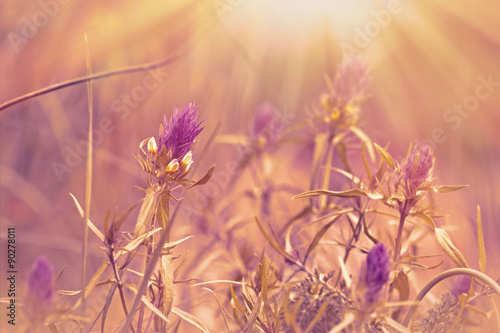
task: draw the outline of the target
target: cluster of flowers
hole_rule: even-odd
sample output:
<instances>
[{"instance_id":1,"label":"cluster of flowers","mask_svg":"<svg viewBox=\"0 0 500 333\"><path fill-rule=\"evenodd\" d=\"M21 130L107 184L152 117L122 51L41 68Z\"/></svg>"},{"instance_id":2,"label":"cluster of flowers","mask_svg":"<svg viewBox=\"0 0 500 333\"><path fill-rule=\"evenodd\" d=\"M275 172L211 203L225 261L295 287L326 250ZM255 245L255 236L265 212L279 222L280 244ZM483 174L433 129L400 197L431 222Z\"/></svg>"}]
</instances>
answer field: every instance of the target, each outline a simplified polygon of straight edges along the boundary
<instances>
[{"instance_id":1,"label":"cluster of flowers","mask_svg":"<svg viewBox=\"0 0 500 333\"><path fill-rule=\"evenodd\" d=\"M429 192L444 193L455 191L465 187L438 185L433 176L434 156L429 146L413 147L403 161L396 161L386 149L373 142L358 125L361 105L368 92L369 78L366 64L358 58L346 58L332 81L328 81L329 92L321 95L318 108L313 110L308 119L290 130L283 130L276 122L277 109L268 103L257 110L249 135L244 138L229 138L228 142L244 146L237 172L227 188L232 208L223 202L206 207L199 224L211 223L206 216L225 213L239 209L233 203L237 198L233 187L247 168L257 182L245 194L257 198L261 208L254 218L264 242L253 246L252 253L261 252L259 265L251 265L240 244L232 241L237 225L214 228L214 243L221 242L241 269L233 278L225 301L216 300L221 309L220 314L229 332L237 326L244 332L409 332L408 325L415 331L428 332L462 331L464 310L471 308L470 302L493 291L500 292L498 284L480 272L471 269L446 232L435 224L435 209L426 204L425 198ZM209 331L199 319L174 307L174 284L177 272L171 250L182 241L169 242L175 213L171 214L170 203L179 202L175 191L207 183L211 178L213 167L199 180L190 179L194 161L192 152L202 128L198 118L198 108L191 102L181 109L176 108L169 120L166 114L159 131L158 144L153 136L142 141L137 159L147 176L145 192L133 234L121 231L122 223L135 206L115 217L109 223L109 211L104 222L104 233L101 237L108 260L94 277L85 294L89 293L100 282L111 285L102 314L101 330L105 328L106 315L115 292L119 290L124 319L121 324L122 331L143 332L153 327L155 331L166 332L171 311L201 331ZM305 204L299 214L288 217L286 224L273 220L273 200L280 189L290 191L290 187L279 186L270 172L272 161L267 154L304 133L314 144L309 186L298 195L295 186L293 199ZM54 300L54 279L51 265L42 257L36 261L30 274L27 300L25 308L30 320L30 329L45 325L55 330L63 319L76 321L83 327L87 319L71 315L79 306L66 309L59 307ZM417 224L425 236L429 234L459 268L439 274L420 292L415 302L410 302L410 273L414 269L432 269L418 262L419 257L409 250ZM439 280L459 274L472 277L451 293L443 296L442 303L430 311L417 323L413 313L420 300ZM124 278L141 245L145 253L146 270L140 274L140 284L124 283ZM382 230L366 221L369 214L378 217L387 216L400 220L396 231L386 225ZM350 163L348 151L354 146L360 148L360 167L367 175L360 177ZM328 237L341 247L341 254L321 256L319 249ZM348 182L350 189L333 190L340 183L330 177L333 171ZM328 259L335 270L325 273L320 271L318 263ZM299 237L297 228L303 231L313 224L321 226ZM133 304L125 297L124 288L132 290L135 295ZM338 225L342 222L346 223L347 237ZM267 253L272 251L280 256L272 260ZM335 236L326 234L337 227L339 231ZM401 312L412 305L404 320ZM223 275L217 283L231 281ZM109 276L104 278L103 273L109 267ZM377 169L370 167L378 160ZM483 289L479 293L474 290L479 286Z\"/></svg>"}]
</instances>

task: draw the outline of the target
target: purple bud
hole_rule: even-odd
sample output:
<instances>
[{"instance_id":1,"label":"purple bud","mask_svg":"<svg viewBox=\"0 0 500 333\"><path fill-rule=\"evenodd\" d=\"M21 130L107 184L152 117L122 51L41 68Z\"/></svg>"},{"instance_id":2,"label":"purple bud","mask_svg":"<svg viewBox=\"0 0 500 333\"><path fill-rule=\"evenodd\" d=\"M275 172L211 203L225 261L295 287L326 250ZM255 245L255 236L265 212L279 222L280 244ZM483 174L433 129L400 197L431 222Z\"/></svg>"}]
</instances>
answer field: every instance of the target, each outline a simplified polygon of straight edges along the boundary
<instances>
[{"instance_id":1,"label":"purple bud","mask_svg":"<svg viewBox=\"0 0 500 333\"><path fill-rule=\"evenodd\" d=\"M454 295L458 300L458 297L462 294L467 294L469 291L471 284L471 280L468 276L464 275L462 275L456 278L450 291L452 295Z\"/></svg>"},{"instance_id":2,"label":"purple bud","mask_svg":"<svg viewBox=\"0 0 500 333\"><path fill-rule=\"evenodd\" d=\"M166 115L164 115L163 129L159 134L159 144L158 151L161 151L163 146L171 154L171 158L180 160L191 150L196 138L203 129L198 122L198 108L191 102L181 110L176 106L169 121Z\"/></svg>"},{"instance_id":3,"label":"purple bud","mask_svg":"<svg viewBox=\"0 0 500 333\"><path fill-rule=\"evenodd\" d=\"M410 155L405 163L402 168L402 174L401 179L408 187L409 195L414 195L419 188L427 181L430 176L430 172L433 166L433 154L431 149L429 145L424 145L419 148L415 148Z\"/></svg>"},{"instance_id":4,"label":"purple bud","mask_svg":"<svg viewBox=\"0 0 500 333\"><path fill-rule=\"evenodd\" d=\"M383 243L380 242L370 250L367 256L365 270L361 272L364 276L364 282L366 286L365 300L369 304L374 303L377 299L380 292L388 282L390 271L390 261L386 247Z\"/></svg>"},{"instance_id":5,"label":"purple bud","mask_svg":"<svg viewBox=\"0 0 500 333\"><path fill-rule=\"evenodd\" d=\"M272 104L268 102L263 102L257 109L253 121L251 128L251 133L255 138L265 135L267 140L271 140L277 135L278 129L276 125L277 114L278 112Z\"/></svg>"},{"instance_id":6,"label":"purple bud","mask_svg":"<svg viewBox=\"0 0 500 333\"><path fill-rule=\"evenodd\" d=\"M28 279L28 289L29 297L40 304L49 303L52 299L54 295L53 271L52 267L48 261L44 256L40 256L34 263L29 274Z\"/></svg>"}]
</instances>

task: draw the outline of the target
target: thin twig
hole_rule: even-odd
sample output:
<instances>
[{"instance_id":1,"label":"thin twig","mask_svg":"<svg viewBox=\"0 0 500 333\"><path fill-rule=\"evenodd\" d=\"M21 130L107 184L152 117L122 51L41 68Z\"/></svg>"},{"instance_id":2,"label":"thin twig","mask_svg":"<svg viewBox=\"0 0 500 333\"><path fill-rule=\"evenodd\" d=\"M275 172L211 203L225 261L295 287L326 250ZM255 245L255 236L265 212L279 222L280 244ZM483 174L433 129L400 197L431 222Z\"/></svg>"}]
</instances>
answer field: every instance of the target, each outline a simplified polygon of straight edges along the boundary
<instances>
[{"instance_id":1,"label":"thin twig","mask_svg":"<svg viewBox=\"0 0 500 333\"><path fill-rule=\"evenodd\" d=\"M138 72L150 70L156 68L165 66L173 62L178 59L178 55L171 55L163 60L155 62L132 66L122 68L98 73L96 74L83 76L58 83L41 89L21 96L13 99L0 105L0 112L12 106L35 97L43 95L54 91L85 82L104 78L116 75Z\"/></svg>"},{"instance_id":2,"label":"thin twig","mask_svg":"<svg viewBox=\"0 0 500 333\"><path fill-rule=\"evenodd\" d=\"M120 296L125 316L127 316L128 312L125 297L123 291L123 287L121 283L121 280L118 273L116 269L116 263L114 259L114 255L111 249L110 248L110 252L108 254L109 259L112 266L114 275L116 280L119 291ZM132 332L135 333L135 331L132 324L130 326Z\"/></svg>"}]
</instances>

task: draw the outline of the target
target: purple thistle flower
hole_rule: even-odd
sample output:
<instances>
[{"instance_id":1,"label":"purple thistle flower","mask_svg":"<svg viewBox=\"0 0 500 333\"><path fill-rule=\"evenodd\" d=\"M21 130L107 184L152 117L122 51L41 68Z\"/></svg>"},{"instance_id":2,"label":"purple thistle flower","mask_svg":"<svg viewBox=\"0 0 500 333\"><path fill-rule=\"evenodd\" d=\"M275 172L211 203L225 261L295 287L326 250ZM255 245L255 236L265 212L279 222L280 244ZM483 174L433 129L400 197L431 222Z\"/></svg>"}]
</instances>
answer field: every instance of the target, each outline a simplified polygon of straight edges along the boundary
<instances>
[{"instance_id":1,"label":"purple thistle flower","mask_svg":"<svg viewBox=\"0 0 500 333\"><path fill-rule=\"evenodd\" d=\"M366 303L371 304L375 303L378 297L380 292L389 281L390 267L390 260L387 251L386 246L380 242L373 248L369 252L366 259L366 265L362 271L362 277L363 281L366 286L365 299Z\"/></svg>"},{"instance_id":2,"label":"purple thistle flower","mask_svg":"<svg viewBox=\"0 0 500 333\"><path fill-rule=\"evenodd\" d=\"M53 271L52 267L48 261L44 256L40 256L34 263L29 274L28 279L28 289L29 297L35 301L39 304L46 304L50 302L53 298L54 294Z\"/></svg>"},{"instance_id":3,"label":"purple thistle flower","mask_svg":"<svg viewBox=\"0 0 500 333\"><path fill-rule=\"evenodd\" d=\"M414 196L419 188L424 185L430 176L430 172L433 166L433 153L429 145L424 145L419 148L414 149L403 166L401 179L407 186L407 194L410 196Z\"/></svg>"},{"instance_id":4,"label":"purple thistle flower","mask_svg":"<svg viewBox=\"0 0 500 333\"><path fill-rule=\"evenodd\" d=\"M158 150L161 151L164 146L166 149L167 153L170 153L172 159L181 159L191 150L196 138L203 129L200 125L201 123L197 123L198 119L198 108L191 102L181 110L176 106L169 121L165 114L164 117L163 127L160 131L159 136L159 145Z\"/></svg>"},{"instance_id":5,"label":"purple thistle flower","mask_svg":"<svg viewBox=\"0 0 500 333\"><path fill-rule=\"evenodd\" d=\"M356 56L345 57L338 70L333 84L333 89L337 97L341 99L342 102L346 103L357 102L363 98L367 93L370 81L368 73L367 63Z\"/></svg>"}]
</instances>

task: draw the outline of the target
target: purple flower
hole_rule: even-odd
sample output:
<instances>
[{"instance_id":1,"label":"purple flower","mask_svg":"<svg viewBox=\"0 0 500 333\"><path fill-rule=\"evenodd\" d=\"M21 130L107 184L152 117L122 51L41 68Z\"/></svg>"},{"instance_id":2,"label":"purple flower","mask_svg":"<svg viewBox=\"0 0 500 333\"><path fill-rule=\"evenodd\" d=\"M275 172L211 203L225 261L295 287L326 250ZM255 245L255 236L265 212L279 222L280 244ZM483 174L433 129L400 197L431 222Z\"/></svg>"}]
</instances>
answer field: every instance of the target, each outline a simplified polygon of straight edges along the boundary
<instances>
[{"instance_id":1,"label":"purple flower","mask_svg":"<svg viewBox=\"0 0 500 333\"><path fill-rule=\"evenodd\" d=\"M471 280L468 276L462 275L455 280L452 287L450 291L452 295L456 297L458 300L458 297L462 294L467 294L469 291L471 284Z\"/></svg>"},{"instance_id":2,"label":"purple flower","mask_svg":"<svg viewBox=\"0 0 500 333\"><path fill-rule=\"evenodd\" d=\"M198 108L191 102L181 110L176 106L169 122L165 114L163 125L160 129L159 138L159 144L158 151L161 151L163 146L170 155L172 159L181 159L191 150L196 138L203 129L198 122Z\"/></svg>"},{"instance_id":3,"label":"purple flower","mask_svg":"<svg viewBox=\"0 0 500 333\"><path fill-rule=\"evenodd\" d=\"M275 136L277 131L275 122L276 122L278 112L272 104L268 102L264 102L258 107L254 116L252 125L251 129L251 133L254 137L258 137L264 135L271 137Z\"/></svg>"},{"instance_id":4,"label":"purple flower","mask_svg":"<svg viewBox=\"0 0 500 333\"><path fill-rule=\"evenodd\" d=\"M333 89L336 96L345 104L354 102L358 102L366 95L369 85L370 80L369 78L367 64L357 56L344 57L342 64L338 69L333 85Z\"/></svg>"},{"instance_id":5,"label":"purple flower","mask_svg":"<svg viewBox=\"0 0 500 333\"><path fill-rule=\"evenodd\" d=\"M386 246L380 242L373 248L369 252L367 256L366 263L362 270L361 276L366 287L365 298L366 303L371 304L375 303L377 300L380 292L388 282L390 270L390 260L387 251Z\"/></svg>"},{"instance_id":6,"label":"purple flower","mask_svg":"<svg viewBox=\"0 0 500 333\"><path fill-rule=\"evenodd\" d=\"M419 148L414 149L403 166L402 171L401 179L407 187L407 193L409 197L415 196L417 191L426 183L430 176L430 173L433 166L433 153L429 145L424 145Z\"/></svg>"},{"instance_id":7,"label":"purple flower","mask_svg":"<svg viewBox=\"0 0 500 333\"><path fill-rule=\"evenodd\" d=\"M29 297L35 301L39 304L46 304L50 302L53 298L54 294L53 271L52 267L48 261L44 256L40 256L34 263L29 274L28 279L28 289Z\"/></svg>"}]
</instances>

